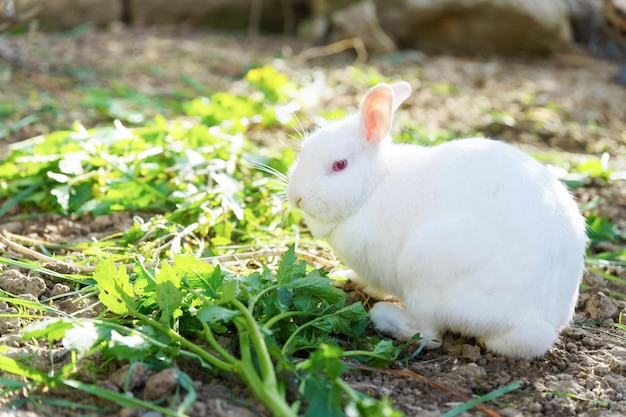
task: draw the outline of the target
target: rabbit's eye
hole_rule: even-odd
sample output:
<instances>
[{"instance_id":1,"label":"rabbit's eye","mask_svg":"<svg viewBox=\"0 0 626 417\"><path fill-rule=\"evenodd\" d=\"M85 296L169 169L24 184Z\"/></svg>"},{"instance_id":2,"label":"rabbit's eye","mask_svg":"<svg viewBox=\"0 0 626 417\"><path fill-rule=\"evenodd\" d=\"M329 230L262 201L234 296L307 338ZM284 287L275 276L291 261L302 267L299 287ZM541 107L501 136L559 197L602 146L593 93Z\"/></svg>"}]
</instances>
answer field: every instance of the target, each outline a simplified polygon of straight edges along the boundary
<instances>
[{"instance_id":1,"label":"rabbit's eye","mask_svg":"<svg viewBox=\"0 0 626 417\"><path fill-rule=\"evenodd\" d=\"M347 167L348 163L349 162L345 159L341 159L334 162L333 161L332 169L335 173L336 172L344 170Z\"/></svg>"}]
</instances>

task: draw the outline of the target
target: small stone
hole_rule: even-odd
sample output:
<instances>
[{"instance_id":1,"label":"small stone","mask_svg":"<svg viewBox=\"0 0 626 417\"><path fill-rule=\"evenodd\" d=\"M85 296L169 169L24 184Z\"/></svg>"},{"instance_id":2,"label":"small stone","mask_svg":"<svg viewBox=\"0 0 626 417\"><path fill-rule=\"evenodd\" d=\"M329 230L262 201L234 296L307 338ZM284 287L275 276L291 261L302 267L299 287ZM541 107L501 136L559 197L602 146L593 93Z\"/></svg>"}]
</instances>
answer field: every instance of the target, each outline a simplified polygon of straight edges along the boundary
<instances>
[{"instance_id":1,"label":"small stone","mask_svg":"<svg viewBox=\"0 0 626 417\"><path fill-rule=\"evenodd\" d=\"M119 416L122 417L142 417L143 411L142 409L138 408L133 408L130 407L126 408L122 408L120 411Z\"/></svg>"},{"instance_id":2,"label":"small stone","mask_svg":"<svg viewBox=\"0 0 626 417\"><path fill-rule=\"evenodd\" d=\"M77 275L81 273L81 270L77 267L73 265L62 262L53 262L45 265L46 268L52 271L57 272L63 274L70 274ZM51 279L57 279L53 276L50 276Z\"/></svg>"},{"instance_id":3,"label":"small stone","mask_svg":"<svg viewBox=\"0 0 626 417\"><path fill-rule=\"evenodd\" d=\"M543 409L543 407L541 403L537 402L532 402L534 403L529 404L528 409L530 412L535 413L541 413Z\"/></svg>"},{"instance_id":4,"label":"small stone","mask_svg":"<svg viewBox=\"0 0 626 417\"><path fill-rule=\"evenodd\" d=\"M142 414L141 417L163 417L163 414L159 413L161 412L153 411L147 411Z\"/></svg>"},{"instance_id":5,"label":"small stone","mask_svg":"<svg viewBox=\"0 0 626 417\"><path fill-rule=\"evenodd\" d=\"M71 290L69 286L65 284L60 283L56 283L52 289L49 297L53 297L69 293Z\"/></svg>"},{"instance_id":6,"label":"small stone","mask_svg":"<svg viewBox=\"0 0 626 417\"><path fill-rule=\"evenodd\" d=\"M603 293L599 292L592 295L586 303L585 310L593 321L602 321L614 317L618 312L618 307L615 301Z\"/></svg>"},{"instance_id":7,"label":"small stone","mask_svg":"<svg viewBox=\"0 0 626 417\"><path fill-rule=\"evenodd\" d=\"M14 234L21 234L23 231L23 223L21 222L16 221L12 222L8 222L3 224L2 227L3 230Z\"/></svg>"},{"instance_id":8,"label":"small stone","mask_svg":"<svg viewBox=\"0 0 626 417\"><path fill-rule=\"evenodd\" d=\"M20 325L20 320L17 316L18 310L5 302L0 302L0 314L7 316L0 317L0 335L6 334L6 333L14 331L18 329Z\"/></svg>"},{"instance_id":9,"label":"small stone","mask_svg":"<svg viewBox=\"0 0 626 417\"><path fill-rule=\"evenodd\" d=\"M174 368L168 368L152 376L147 380L144 392L144 400L150 401L165 398L172 394L178 382L178 378L176 374L177 370Z\"/></svg>"},{"instance_id":10,"label":"small stone","mask_svg":"<svg viewBox=\"0 0 626 417\"><path fill-rule=\"evenodd\" d=\"M257 415L250 410L235 404L227 399L216 398L218 399L209 399L206 401L207 407L206 406L207 415L222 415L232 417L253 417Z\"/></svg>"},{"instance_id":11,"label":"small stone","mask_svg":"<svg viewBox=\"0 0 626 417\"><path fill-rule=\"evenodd\" d=\"M27 276L15 269L9 269L0 274L0 288L12 294L31 294L36 299L45 292L46 288L45 282L42 278L34 276Z\"/></svg>"},{"instance_id":12,"label":"small stone","mask_svg":"<svg viewBox=\"0 0 626 417\"><path fill-rule=\"evenodd\" d=\"M141 363L138 363L133 365L127 365L123 366L112 374L109 379L109 381L116 385L120 390L131 391L146 383L149 377L149 368L145 365ZM128 375L130 371L130 376Z\"/></svg>"},{"instance_id":13,"label":"small stone","mask_svg":"<svg viewBox=\"0 0 626 417\"><path fill-rule=\"evenodd\" d=\"M481 357L482 356L480 347L473 345L467 344L463 344L461 347L461 357L472 362L474 362L478 361Z\"/></svg>"}]
</instances>

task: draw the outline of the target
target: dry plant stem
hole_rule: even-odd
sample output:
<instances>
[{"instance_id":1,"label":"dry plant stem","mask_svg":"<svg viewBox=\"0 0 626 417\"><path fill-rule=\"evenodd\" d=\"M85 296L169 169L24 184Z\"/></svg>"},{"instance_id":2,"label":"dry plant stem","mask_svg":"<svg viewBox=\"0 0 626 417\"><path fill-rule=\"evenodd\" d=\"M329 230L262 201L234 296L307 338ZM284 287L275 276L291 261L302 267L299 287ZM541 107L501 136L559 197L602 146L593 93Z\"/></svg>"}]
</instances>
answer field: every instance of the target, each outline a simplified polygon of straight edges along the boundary
<instances>
[{"instance_id":1,"label":"dry plant stem","mask_svg":"<svg viewBox=\"0 0 626 417\"><path fill-rule=\"evenodd\" d=\"M295 57L295 60L301 62L305 62L315 58L332 55L349 49L354 49L357 54L357 61L364 62L368 59L368 54L363 41L359 38L350 38L342 40L323 46L310 48L302 52Z\"/></svg>"},{"instance_id":2,"label":"dry plant stem","mask_svg":"<svg viewBox=\"0 0 626 417\"><path fill-rule=\"evenodd\" d=\"M90 267L80 266L53 258L28 248L12 241L5 237L7 233L5 230L0 236L0 243L4 244L8 247L22 254L27 256L31 259L37 260L49 263L54 263L63 265L69 268L75 268L82 272L93 272L95 269L95 267Z\"/></svg>"},{"instance_id":3,"label":"dry plant stem","mask_svg":"<svg viewBox=\"0 0 626 417\"><path fill-rule=\"evenodd\" d=\"M232 261L236 261L270 257L283 255L287 250L285 247L280 249L262 250L237 253L204 258L200 258L201 261L219 263ZM335 266L333 262L328 260L302 251L296 250L295 253L298 258L317 264L325 268L331 268Z\"/></svg>"},{"instance_id":4,"label":"dry plant stem","mask_svg":"<svg viewBox=\"0 0 626 417\"><path fill-rule=\"evenodd\" d=\"M3 230L0 234L0 242L9 248L28 257L29 259L42 261L48 263L55 263L63 265L69 268L74 268L82 272L93 272L96 266L82 266L59 260L46 255L26 247L9 239L10 236L15 240L29 241L28 239ZM204 262L210 262L214 264L218 264L231 261L237 261L264 258L275 256L280 256L285 253L287 249L282 248L278 249L253 251L202 258L199 259ZM327 268L331 268L335 266L333 262L323 258L300 251L296 250L295 253L300 258ZM151 262L144 265L151 268L160 266L160 262ZM130 270L135 267L135 263L123 264L126 269Z\"/></svg>"},{"instance_id":5,"label":"dry plant stem","mask_svg":"<svg viewBox=\"0 0 626 417\"><path fill-rule=\"evenodd\" d=\"M399 375L419 380L424 382L431 386L448 393L466 402L471 401L472 399L429 378L420 375L414 372L405 370L399 370L380 368L372 367L365 365L342 361L345 365L355 369ZM477 404L475 407L479 409L488 415L494 417L501 417L501 415L495 411L481 404Z\"/></svg>"},{"instance_id":6,"label":"dry plant stem","mask_svg":"<svg viewBox=\"0 0 626 417\"><path fill-rule=\"evenodd\" d=\"M19 235L3 230L3 234L7 239L11 239L14 241L18 241L34 245L40 245L48 247L56 247L60 246L56 244L47 240L31 238L26 236ZM77 248L71 248L75 250Z\"/></svg>"}]
</instances>

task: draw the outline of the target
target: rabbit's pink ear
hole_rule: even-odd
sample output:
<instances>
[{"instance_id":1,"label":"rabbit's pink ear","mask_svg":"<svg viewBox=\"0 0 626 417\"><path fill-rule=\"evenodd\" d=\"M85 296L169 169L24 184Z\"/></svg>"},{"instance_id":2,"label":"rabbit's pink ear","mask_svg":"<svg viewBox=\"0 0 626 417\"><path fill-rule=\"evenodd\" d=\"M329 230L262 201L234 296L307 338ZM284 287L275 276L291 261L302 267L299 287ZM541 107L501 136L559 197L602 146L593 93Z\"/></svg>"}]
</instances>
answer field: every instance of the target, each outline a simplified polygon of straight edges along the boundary
<instances>
[{"instance_id":1,"label":"rabbit's pink ear","mask_svg":"<svg viewBox=\"0 0 626 417\"><path fill-rule=\"evenodd\" d=\"M363 99L360 110L362 127L366 139L368 143L376 144L383 140L389 133L391 126L393 110L393 92L390 86L386 84L379 84L371 89Z\"/></svg>"}]
</instances>

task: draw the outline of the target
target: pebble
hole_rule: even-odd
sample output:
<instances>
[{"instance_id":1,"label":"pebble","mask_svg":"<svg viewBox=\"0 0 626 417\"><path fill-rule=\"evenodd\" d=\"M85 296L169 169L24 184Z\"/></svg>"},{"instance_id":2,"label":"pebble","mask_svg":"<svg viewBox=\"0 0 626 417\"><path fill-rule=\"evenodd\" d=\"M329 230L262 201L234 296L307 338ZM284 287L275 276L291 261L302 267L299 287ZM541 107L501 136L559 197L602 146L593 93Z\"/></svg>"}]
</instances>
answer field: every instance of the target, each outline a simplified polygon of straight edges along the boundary
<instances>
[{"instance_id":1,"label":"pebble","mask_svg":"<svg viewBox=\"0 0 626 417\"><path fill-rule=\"evenodd\" d=\"M45 292L46 288L45 282L42 278L34 276L27 276L15 269L8 269L0 274L0 288L12 294L30 294L36 298L37 298Z\"/></svg>"},{"instance_id":2,"label":"pebble","mask_svg":"<svg viewBox=\"0 0 626 417\"><path fill-rule=\"evenodd\" d=\"M603 321L613 317L618 313L618 307L615 301L603 293L599 292L590 297L585 306L585 310L593 321Z\"/></svg>"},{"instance_id":3,"label":"pebble","mask_svg":"<svg viewBox=\"0 0 626 417\"><path fill-rule=\"evenodd\" d=\"M148 380L150 373L149 367L141 363L137 363L133 365L131 370L131 365L124 365L110 376L109 381L116 385L120 390L129 391L135 390L142 385Z\"/></svg>"},{"instance_id":4,"label":"pebble","mask_svg":"<svg viewBox=\"0 0 626 417\"><path fill-rule=\"evenodd\" d=\"M50 295L50 297L54 297L60 295L66 294L70 292L70 288L68 285L60 283L56 283L52 289Z\"/></svg>"},{"instance_id":5,"label":"pebble","mask_svg":"<svg viewBox=\"0 0 626 417\"><path fill-rule=\"evenodd\" d=\"M481 357L481 351L480 347L473 345L467 344L463 344L461 347L461 356L465 359L474 362L478 361Z\"/></svg>"},{"instance_id":6,"label":"pebble","mask_svg":"<svg viewBox=\"0 0 626 417\"><path fill-rule=\"evenodd\" d=\"M148 378L144 391L144 400L150 401L164 398L172 394L175 388L178 383L177 370L176 368L168 368Z\"/></svg>"}]
</instances>

